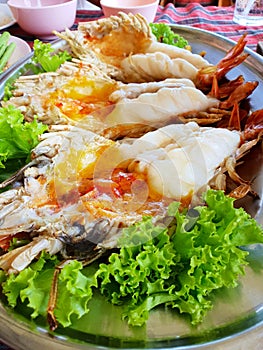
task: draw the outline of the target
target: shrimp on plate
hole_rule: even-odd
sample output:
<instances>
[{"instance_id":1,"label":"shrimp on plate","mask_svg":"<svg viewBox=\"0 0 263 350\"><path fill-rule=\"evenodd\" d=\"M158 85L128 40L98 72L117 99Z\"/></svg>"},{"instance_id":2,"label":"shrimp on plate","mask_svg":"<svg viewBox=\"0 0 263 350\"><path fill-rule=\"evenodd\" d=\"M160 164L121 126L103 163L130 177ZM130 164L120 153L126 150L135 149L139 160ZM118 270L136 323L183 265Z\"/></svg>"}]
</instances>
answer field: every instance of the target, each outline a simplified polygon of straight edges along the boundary
<instances>
[{"instance_id":1,"label":"shrimp on plate","mask_svg":"<svg viewBox=\"0 0 263 350\"><path fill-rule=\"evenodd\" d=\"M215 188L216 178L229 169L230 176L240 184L241 180L234 171L234 160L239 158L259 141L263 131L262 113L256 113L249 118L244 132L223 128L201 127L194 122L170 125L145 134L139 138L113 141L86 130L72 127L59 131L53 131L42 135L42 140L32 152L32 161L21 171L9 181L2 183L2 188L13 182L21 181L21 185L0 194L0 236L4 241L22 233L32 240L27 246L10 251L0 257L0 269L18 272L30 263L43 249L53 254L59 252L67 256L67 248L83 240L83 245L88 252L84 254L85 258L99 255L109 248L116 247L118 235L122 228L141 220L142 216L151 215L157 220L164 217L170 201L180 201L185 208L199 201L201 193L211 185ZM224 189L224 182L220 181L220 189Z\"/></svg>"},{"instance_id":2,"label":"shrimp on plate","mask_svg":"<svg viewBox=\"0 0 263 350\"><path fill-rule=\"evenodd\" d=\"M91 76L89 65L74 63L65 63L56 73L22 77L15 84L17 88L14 92L14 96L7 101L2 102L3 106L13 105L21 111L27 121L32 121L36 115L38 120L46 124L59 124L80 125L92 131L106 136L104 129L112 128L110 134L114 137L113 130L125 123L129 123L129 130L135 129L137 124L145 124L146 130L149 126L153 127L166 125L173 120L181 120L185 117L195 115L196 120L201 124L220 120L226 111L218 108L220 101L216 98L206 95L196 88L190 79L167 79L163 81L138 84L123 84L103 75ZM206 121L199 117L199 112L207 112ZM118 128L118 136L124 136L126 132L124 127L122 134ZM214 114L208 111L214 107ZM151 123L147 116L151 116ZM41 93L45 89L45 94Z\"/></svg>"},{"instance_id":3,"label":"shrimp on plate","mask_svg":"<svg viewBox=\"0 0 263 350\"><path fill-rule=\"evenodd\" d=\"M103 18L96 21L79 23L77 31L73 31L67 30L61 33L55 32L57 36L67 41L72 51L76 56L84 61L94 62L105 65L109 68L113 66L117 68L116 77L120 80L124 80L127 82L139 82L134 80L136 75L136 69L140 70L143 65L147 64L147 59L142 62L141 66L134 64L133 74L129 80L125 79L125 69L128 67L123 67L124 61L132 59L138 55L143 59L147 57L151 58L157 52L163 55L164 60L162 64L161 70L164 70L166 65L165 58L176 59L182 60L182 66L185 62L188 68L191 66L194 71L211 65L209 62L199 55L192 53L188 50L170 46L165 44L158 43L146 19L139 14L135 15L120 12L117 16L111 16L107 18ZM148 75L153 77L149 81L157 80L153 74L158 74L156 68L155 70L154 65Z\"/></svg>"},{"instance_id":4,"label":"shrimp on plate","mask_svg":"<svg viewBox=\"0 0 263 350\"><path fill-rule=\"evenodd\" d=\"M192 80L198 88L205 89L211 86L215 75L218 81L225 77L226 73L241 63L247 58L248 54L242 52L246 44L245 35L241 37L238 42L216 66L212 64L199 54L195 54L187 49L177 47L158 42L145 18L140 15L125 14L121 12L116 16L112 16L94 21L90 22L80 22L76 31L67 30L61 33L55 31L55 34L66 41L77 58L99 65L105 65L104 69L105 73L110 72L113 66L116 70L113 73L115 79L128 83L154 81L163 80L167 78L187 78Z\"/></svg>"},{"instance_id":5,"label":"shrimp on plate","mask_svg":"<svg viewBox=\"0 0 263 350\"><path fill-rule=\"evenodd\" d=\"M79 123L89 130L114 139L128 135L139 136L144 132L177 121L185 122L194 121L201 125L213 124L230 115L233 105L251 95L258 84L257 82L245 82L240 78L227 83L222 82L227 72L240 63L248 56L243 53L246 37L242 37L235 47L216 65L212 65L202 57L187 50L157 42L147 21L140 15L136 15L120 13L119 15L79 24L78 29L74 31L67 30L62 33L56 33L57 36L66 40L75 56L72 62L66 62L54 73L44 73L40 75L21 77L16 81L13 96L9 101L2 102L3 107L11 103L20 109L28 122L37 116L38 120L50 125L57 124L66 124L75 125ZM151 126L149 122L148 115L151 115Z\"/></svg>"}]
</instances>

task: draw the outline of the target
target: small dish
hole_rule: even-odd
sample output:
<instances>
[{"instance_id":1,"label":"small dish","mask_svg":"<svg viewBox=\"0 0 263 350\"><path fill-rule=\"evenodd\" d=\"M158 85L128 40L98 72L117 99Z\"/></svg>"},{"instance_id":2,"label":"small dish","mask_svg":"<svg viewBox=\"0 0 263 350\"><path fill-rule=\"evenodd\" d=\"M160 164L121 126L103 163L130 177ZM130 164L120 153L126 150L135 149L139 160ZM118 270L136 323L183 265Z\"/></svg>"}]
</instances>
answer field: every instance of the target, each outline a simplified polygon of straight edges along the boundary
<instances>
[{"instance_id":1,"label":"small dish","mask_svg":"<svg viewBox=\"0 0 263 350\"><path fill-rule=\"evenodd\" d=\"M0 4L0 30L6 29L7 28L16 23L16 21L13 16L11 11L8 6L9 5L4 4Z\"/></svg>"}]
</instances>

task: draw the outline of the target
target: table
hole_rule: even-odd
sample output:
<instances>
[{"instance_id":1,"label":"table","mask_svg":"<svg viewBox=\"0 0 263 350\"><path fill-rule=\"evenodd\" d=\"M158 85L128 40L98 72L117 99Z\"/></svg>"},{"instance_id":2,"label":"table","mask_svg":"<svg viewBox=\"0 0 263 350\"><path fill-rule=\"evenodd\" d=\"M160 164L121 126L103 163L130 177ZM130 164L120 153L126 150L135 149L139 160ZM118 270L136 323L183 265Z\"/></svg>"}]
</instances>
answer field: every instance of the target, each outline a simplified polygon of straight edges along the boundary
<instances>
[{"instance_id":1,"label":"table","mask_svg":"<svg viewBox=\"0 0 263 350\"><path fill-rule=\"evenodd\" d=\"M235 24L232 19L234 10L234 6L224 7L210 6L204 7L197 3L189 3L186 7L175 8L173 4L169 4L164 7L159 6L156 16L155 22L161 22L173 24L189 25L190 26L214 32L218 34L233 40L237 41L243 33L247 33L247 47L255 51L259 41L263 41L263 26L259 27L248 27ZM76 19L72 29L76 28L79 22L91 21L103 17L103 14L101 10L77 10ZM28 42L31 47L33 47L34 38L26 33L16 24L7 29L12 35L17 36ZM0 350L12 350L7 346L0 342Z\"/></svg>"}]
</instances>

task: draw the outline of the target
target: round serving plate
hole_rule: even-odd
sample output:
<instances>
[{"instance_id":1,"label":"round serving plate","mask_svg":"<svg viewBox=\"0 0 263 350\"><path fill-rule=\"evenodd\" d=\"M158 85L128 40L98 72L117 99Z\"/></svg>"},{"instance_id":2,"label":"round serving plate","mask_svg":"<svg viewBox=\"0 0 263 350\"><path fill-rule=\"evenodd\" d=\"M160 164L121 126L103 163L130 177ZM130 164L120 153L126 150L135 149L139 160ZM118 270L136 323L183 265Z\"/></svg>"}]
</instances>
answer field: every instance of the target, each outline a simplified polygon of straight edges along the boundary
<instances>
[{"instance_id":1,"label":"round serving plate","mask_svg":"<svg viewBox=\"0 0 263 350\"><path fill-rule=\"evenodd\" d=\"M120 348L131 349L162 349L167 348L179 350L186 349L211 349L215 350L228 349L234 350L241 349L262 349L263 339L263 245L254 245L246 248L249 252L249 265L246 269L246 274L241 277L238 288L217 291L214 296L214 307L207 315L203 323L197 327L192 327L187 319L178 314L176 310L167 310L160 308L152 311L146 326L142 327L129 327L121 318L122 309L108 303L99 295L92 299L89 305L91 311L79 320L75 320L70 328L58 328L53 334L48 331L45 321L37 320L31 321L22 309L15 311L5 306L4 303L0 304L0 337L14 349L23 349L32 350L39 347L51 350L90 349L116 349ZM206 52L206 58L212 63L216 64L235 43L230 40L206 31L189 27L173 25L173 30L187 39L194 53ZM249 197L237 203L242 206L263 226L263 154L262 145L258 145L244 160L244 163L238 168L244 178L253 179L254 190L259 194L260 199L254 200ZM250 55L245 62L231 71L227 76L231 79L242 74L247 82L256 80L260 83L249 99L252 110L262 109L263 79L262 72L263 58L249 49L245 49ZM29 54L22 64L15 66L0 79L0 94L3 94L3 88L7 80L19 72L31 58ZM54 45L58 46L62 43L58 41Z\"/></svg>"}]
</instances>

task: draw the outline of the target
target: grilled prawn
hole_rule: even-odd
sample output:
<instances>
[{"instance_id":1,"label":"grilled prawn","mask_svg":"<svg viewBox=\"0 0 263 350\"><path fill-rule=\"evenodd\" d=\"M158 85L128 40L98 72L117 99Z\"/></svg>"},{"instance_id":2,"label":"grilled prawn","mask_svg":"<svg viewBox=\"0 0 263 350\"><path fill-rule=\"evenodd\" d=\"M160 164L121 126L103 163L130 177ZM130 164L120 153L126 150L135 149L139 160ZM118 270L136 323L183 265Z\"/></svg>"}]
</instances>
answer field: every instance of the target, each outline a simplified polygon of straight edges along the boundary
<instances>
[{"instance_id":1,"label":"grilled prawn","mask_svg":"<svg viewBox=\"0 0 263 350\"><path fill-rule=\"evenodd\" d=\"M68 127L68 131L55 131L42 135L43 139L32 153L32 161L25 167L21 185L0 195L0 241L2 245L18 235L24 235L31 241L26 246L12 250L0 257L0 268L10 272L18 272L27 266L43 249L51 254L60 253L65 257L80 257L84 259L93 259L117 245L117 240L122 228L141 220L142 216L151 215L157 220L165 217L167 207L172 200L180 201L186 208L197 201L203 191L216 183L215 178L229 169L232 177L240 184L241 180L234 171L234 159L238 158L257 142L262 133L262 112L257 112L249 119L245 132L233 131L224 128L200 127L195 123L170 125L151 132L138 139L125 139L121 141L113 141L83 129ZM244 143L244 138L253 139ZM11 181L19 181L15 177ZM2 187L11 183L7 182Z\"/></svg>"},{"instance_id":2,"label":"grilled prawn","mask_svg":"<svg viewBox=\"0 0 263 350\"><path fill-rule=\"evenodd\" d=\"M118 88L119 83L113 80L95 66L90 64L85 64L75 59L73 62L66 62L55 72L45 73L37 75L21 76L14 84L15 89L10 100L6 101L2 101L2 106L13 105L22 111L26 121L32 121L36 115L38 120L48 125L61 124L68 124L75 125L78 121L83 119L87 116L90 117L85 119L86 127L87 128L96 132L102 128L103 124L103 119L92 117L91 113L97 110L100 110L110 105L109 99L109 95Z\"/></svg>"},{"instance_id":3,"label":"grilled prawn","mask_svg":"<svg viewBox=\"0 0 263 350\"><path fill-rule=\"evenodd\" d=\"M68 43L76 57L82 60L96 65L107 74L113 78L128 83L135 83L163 80L169 78L187 78L193 81L199 89L207 91L211 88L214 77L220 82L230 70L240 64L247 58L248 54L243 52L246 44L245 35L241 37L237 43L218 64L213 65L200 55L195 54L188 50L165 44L158 42L145 18L140 15L136 15L119 13L119 15L90 22L81 22L76 31L67 30L63 33L55 32L57 36L63 39Z\"/></svg>"},{"instance_id":4,"label":"grilled prawn","mask_svg":"<svg viewBox=\"0 0 263 350\"><path fill-rule=\"evenodd\" d=\"M218 108L220 101L216 98L206 95L196 88L190 79L167 79L163 81L137 84L124 84L116 81L99 72L90 70L90 65L76 61L70 63L66 62L56 73L44 74L19 78L15 85L14 96L8 101L2 102L2 106L13 105L21 111L27 121L32 121L35 116L42 122L48 124L64 124L74 125L78 123L82 127L111 138L122 137L130 133L134 136L138 136L138 131L147 131L154 127L165 125L173 121L190 119L194 116L194 120L201 124L212 123L221 119L227 112ZM206 119L198 113L207 113ZM215 109L214 113L209 112L211 108ZM41 93L44 89L45 94Z\"/></svg>"},{"instance_id":5,"label":"grilled prawn","mask_svg":"<svg viewBox=\"0 0 263 350\"><path fill-rule=\"evenodd\" d=\"M135 15L122 13L120 12L118 16L112 16L108 18L103 18L96 21L79 23L77 31L66 30L62 33L54 32L57 36L67 41L75 55L81 60L99 64L104 71L109 71L115 66L114 77L120 80L128 82L140 82L136 77L142 71L142 76L140 81L150 81L161 80L172 76L170 70L170 76L166 75L160 79L156 79L157 70L164 71L168 63L164 61L159 67L155 68L154 63L149 63L150 67L144 67L148 65L147 58L152 59L157 51L157 56L151 61L161 61L160 56L181 61L179 65L183 66L185 64L188 69L197 72L199 69L210 66L209 62L199 55L192 53L188 50L170 46L165 44L158 43L154 35L152 34L151 29L145 18L139 14ZM142 62L132 61L136 57L145 58ZM128 68L131 72L131 74L125 70ZM175 74L176 67L172 70ZM179 71L180 67L176 64Z\"/></svg>"},{"instance_id":6,"label":"grilled prawn","mask_svg":"<svg viewBox=\"0 0 263 350\"><path fill-rule=\"evenodd\" d=\"M119 15L79 24L78 30L74 31L67 30L63 33L55 33L68 42L76 58L64 64L54 73L46 73L34 76L20 77L15 84L14 96L8 102L2 102L3 107L11 103L21 110L26 120L31 121L36 115L38 120L47 124L66 124L75 125L79 122L82 127L113 139L129 136L137 137L150 130L179 120L183 122L194 121L201 125L210 125L230 115L233 106L250 95L257 86L258 82L246 82L238 78L231 82L222 84L225 74L248 56L243 52L246 41L244 35L240 40L215 67L202 57L189 51L157 42L148 23L142 16L120 13Z\"/></svg>"}]
</instances>

